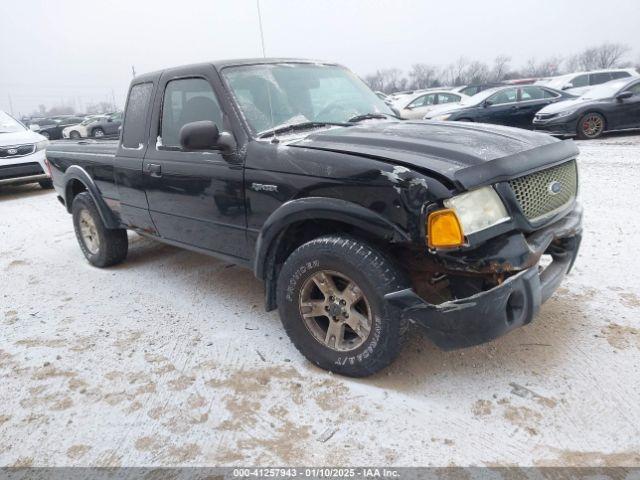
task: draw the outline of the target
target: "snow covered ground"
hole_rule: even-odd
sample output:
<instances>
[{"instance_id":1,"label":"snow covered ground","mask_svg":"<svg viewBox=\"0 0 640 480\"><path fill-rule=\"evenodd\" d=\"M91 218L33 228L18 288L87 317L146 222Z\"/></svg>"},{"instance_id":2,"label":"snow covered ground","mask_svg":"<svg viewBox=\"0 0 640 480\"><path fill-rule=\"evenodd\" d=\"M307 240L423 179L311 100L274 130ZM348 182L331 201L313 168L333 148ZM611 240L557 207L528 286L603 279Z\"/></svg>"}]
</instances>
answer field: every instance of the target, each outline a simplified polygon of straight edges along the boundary
<instances>
[{"instance_id":1,"label":"snow covered ground","mask_svg":"<svg viewBox=\"0 0 640 480\"><path fill-rule=\"evenodd\" d=\"M263 312L263 288L250 272L210 258L132 236L129 259L123 265L102 271L88 266L77 245L70 218L51 193L36 186L4 187L0 192L0 463L4 465L301 465L640 465L640 192L640 136L620 135L580 144L581 197L585 207L585 238L575 270L533 323L489 344L444 354L416 333L396 365L371 379L351 380L322 372L305 361L287 339L276 313Z\"/></svg>"}]
</instances>

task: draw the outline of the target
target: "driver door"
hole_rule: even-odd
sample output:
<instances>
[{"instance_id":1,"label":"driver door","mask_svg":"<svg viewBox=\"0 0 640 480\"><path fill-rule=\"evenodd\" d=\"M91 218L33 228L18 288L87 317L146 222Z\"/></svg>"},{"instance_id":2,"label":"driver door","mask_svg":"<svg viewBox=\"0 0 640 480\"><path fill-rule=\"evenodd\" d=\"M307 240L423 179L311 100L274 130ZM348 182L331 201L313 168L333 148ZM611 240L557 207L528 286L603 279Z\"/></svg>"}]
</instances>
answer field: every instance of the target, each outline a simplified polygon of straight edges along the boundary
<instances>
[{"instance_id":1,"label":"driver door","mask_svg":"<svg viewBox=\"0 0 640 480\"><path fill-rule=\"evenodd\" d=\"M479 107L478 121L488 123L513 126L517 124L517 88L509 88L498 92L488 98L489 104Z\"/></svg>"},{"instance_id":2,"label":"driver door","mask_svg":"<svg viewBox=\"0 0 640 480\"><path fill-rule=\"evenodd\" d=\"M146 177L146 193L151 217L161 237L171 241L243 259L248 259L243 183L243 166L229 161L220 150L185 151L180 145L179 136L180 129L187 123L204 120L213 121L221 131L226 130L226 116L213 89L206 67L202 67L201 75L194 74L191 68L189 76L178 77L172 72L161 77L155 102L150 143L143 164L143 172Z\"/></svg>"}]
</instances>

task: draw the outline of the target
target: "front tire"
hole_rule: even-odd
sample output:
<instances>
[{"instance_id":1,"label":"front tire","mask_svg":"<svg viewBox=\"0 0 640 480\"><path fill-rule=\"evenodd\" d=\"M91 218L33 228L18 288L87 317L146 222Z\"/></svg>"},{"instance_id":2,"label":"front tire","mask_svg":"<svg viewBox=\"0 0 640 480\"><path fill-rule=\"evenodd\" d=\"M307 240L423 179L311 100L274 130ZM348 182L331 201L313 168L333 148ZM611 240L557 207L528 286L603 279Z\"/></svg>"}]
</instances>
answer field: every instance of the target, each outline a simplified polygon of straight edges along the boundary
<instances>
[{"instance_id":1,"label":"front tire","mask_svg":"<svg viewBox=\"0 0 640 480\"><path fill-rule=\"evenodd\" d=\"M360 240L345 236L331 235L315 239L301 246L290 255L284 264L278 278L277 296L280 316L286 332L298 350L309 360L321 368L347 376L362 377L373 374L391 364L399 354L404 343L408 322L400 318L397 312L384 301L384 295L408 287L409 283L404 274L382 253L372 246Z\"/></svg>"},{"instance_id":2,"label":"front tire","mask_svg":"<svg viewBox=\"0 0 640 480\"><path fill-rule=\"evenodd\" d=\"M104 224L96 206L90 194L86 192L82 192L75 197L72 204L72 214L75 234L83 254L92 265L102 268L120 263L126 258L128 250L128 237L125 229L108 229Z\"/></svg>"},{"instance_id":3,"label":"front tire","mask_svg":"<svg viewBox=\"0 0 640 480\"><path fill-rule=\"evenodd\" d=\"M577 134L579 139L594 139L601 136L605 129L606 121L603 115L595 112L589 112L582 116L577 123Z\"/></svg>"},{"instance_id":4,"label":"front tire","mask_svg":"<svg viewBox=\"0 0 640 480\"><path fill-rule=\"evenodd\" d=\"M76 131L75 130L70 132L70 139L77 140L81 138L80 133Z\"/></svg>"},{"instance_id":5,"label":"front tire","mask_svg":"<svg viewBox=\"0 0 640 480\"><path fill-rule=\"evenodd\" d=\"M103 129L101 128L95 128L92 132L92 136L95 138L99 138L104 137L105 133Z\"/></svg>"}]
</instances>

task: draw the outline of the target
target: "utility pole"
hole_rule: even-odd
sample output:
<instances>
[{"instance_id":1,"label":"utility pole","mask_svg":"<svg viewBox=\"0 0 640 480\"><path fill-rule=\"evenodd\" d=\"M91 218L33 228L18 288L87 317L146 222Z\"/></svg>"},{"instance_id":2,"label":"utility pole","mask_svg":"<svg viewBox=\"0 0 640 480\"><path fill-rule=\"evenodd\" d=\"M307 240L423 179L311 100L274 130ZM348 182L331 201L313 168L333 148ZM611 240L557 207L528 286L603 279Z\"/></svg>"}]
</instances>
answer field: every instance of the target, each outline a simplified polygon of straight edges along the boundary
<instances>
[{"instance_id":1,"label":"utility pole","mask_svg":"<svg viewBox=\"0 0 640 480\"><path fill-rule=\"evenodd\" d=\"M14 113L13 110L12 99L10 94L8 94L8 97L10 109L10 110L12 117Z\"/></svg>"},{"instance_id":2,"label":"utility pole","mask_svg":"<svg viewBox=\"0 0 640 480\"><path fill-rule=\"evenodd\" d=\"M137 76L136 75L135 67L133 65L131 66L132 72L133 77Z\"/></svg>"},{"instance_id":3,"label":"utility pole","mask_svg":"<svg viewBox=\"0 0 640 480\"><path fill-rule=\"evenodd\" d=\"M257 5L257 9L259 24L261 43L263 57L266 58L266 54L264 38L262 22L260 6L260 0L256 0Z\"/></svg>"},{"instance_id":4,"label":"utility pole","mask_svg":"<svg viewBox=\"0 0 640 480\"><path fill-rule=\"evenodd\" d=\"M117 109L115 96L114 91L115 90L111 89L111 94L112 98L113 106L114 111L118 110Z\"/></svg>"}]
</instances>

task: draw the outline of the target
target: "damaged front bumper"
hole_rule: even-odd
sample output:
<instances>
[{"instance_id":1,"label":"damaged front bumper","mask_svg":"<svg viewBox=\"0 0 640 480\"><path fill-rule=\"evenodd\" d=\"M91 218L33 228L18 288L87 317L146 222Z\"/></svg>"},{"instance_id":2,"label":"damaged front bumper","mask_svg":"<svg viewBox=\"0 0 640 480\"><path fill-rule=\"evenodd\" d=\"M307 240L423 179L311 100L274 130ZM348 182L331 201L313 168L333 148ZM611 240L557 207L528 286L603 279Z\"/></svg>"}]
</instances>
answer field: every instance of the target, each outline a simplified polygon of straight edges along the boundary
<instances>
[{"instance_id":1,"label":"damaged front bumper","mask_svg":"<svg viewBox=\"0 0 640 480\"><path fill-rule=\"evenodd\" d=\"M427 336L440 348L447 350L472 346L489 341L531 321L537 313L541 304L549 298L558 287L566 274L571 270L579 249L581 238L582 209L577 205L572 212L553 224L538 231L526 238L520 233L514 233L512 237L521 237L515 244L522 244L519 251L513 251L514 241L502 241L498 251L484 252L497 258L502 250L508 247L507 259L503 257L501 264L519 266L523 268L495 287L467 297L436 304L429 304L411 288L387 294L385 298L391 306L400 310L402 317L423 327ZM553 261L544 269L539 266L539 259L544 254L550 255ZM491 250L497 247L489 245L485 248Z\"/></svg>"}]
</instances>

